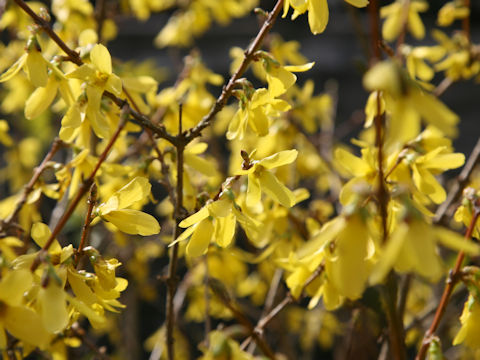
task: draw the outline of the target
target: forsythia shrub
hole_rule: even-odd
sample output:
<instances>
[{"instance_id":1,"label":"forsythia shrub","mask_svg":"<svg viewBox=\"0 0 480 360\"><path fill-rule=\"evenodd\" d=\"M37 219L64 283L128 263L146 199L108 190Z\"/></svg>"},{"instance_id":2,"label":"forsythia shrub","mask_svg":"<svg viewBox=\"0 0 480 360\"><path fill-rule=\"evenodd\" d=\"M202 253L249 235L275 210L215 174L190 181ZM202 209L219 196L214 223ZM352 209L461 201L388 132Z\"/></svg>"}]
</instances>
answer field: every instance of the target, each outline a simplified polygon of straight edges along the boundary
<instances>
[{"instance_id":1,"label":"forsythia shrub","mask_svg":"<svg viewBox=\"0 0 480 360\"><path fill-rule=\"evenodd\" d=\"M348 147L333 138L335 95L315 92L313 80L297 84L297 76L306 77L314 65L299 52L299 42L285 41L272 31L276 18L307 16L311 32L321 41L329 18L328 0L278 0L269 11L256 9L261 29L246 49L230 49L232 75L227 81L206 67L198 50L191 50L173 86L158 85L163 73L147 61L134 66L111 57L107 43L116 37L115 15L133 16L144 22L152 13L165 12L171 15L153 43L159 48L190 47L215 23L221 25L252 13L259 0L124 0L120 1L54 0L48 2L13 0L0 3L2 37L0 63L0 146L2 154L0 213L0 350L4 359L141 358L140 352L130 343L143 339L144 352L151 359L304 359L308 358L415 359L480 358L480 291L479 244L480 187L475 165L480 156L480 142L468 158L454 150L451 140L458 135L459 116L439 99L453 82L480 78L480 48L470 36L470 0L447 1L438 13L438 26L459 27L453 31L431 30L435 45L407 45L408 35L420 40L429 34L421 19L430 4L423 0L344 0L369 16L371 50L362 82L367 94L364 126ZM164 310L149 319L159 330L140 336L139 304L160 304ZM445 184L443 172L464 167L458 178Z\"/></svg>"}]
</instances>

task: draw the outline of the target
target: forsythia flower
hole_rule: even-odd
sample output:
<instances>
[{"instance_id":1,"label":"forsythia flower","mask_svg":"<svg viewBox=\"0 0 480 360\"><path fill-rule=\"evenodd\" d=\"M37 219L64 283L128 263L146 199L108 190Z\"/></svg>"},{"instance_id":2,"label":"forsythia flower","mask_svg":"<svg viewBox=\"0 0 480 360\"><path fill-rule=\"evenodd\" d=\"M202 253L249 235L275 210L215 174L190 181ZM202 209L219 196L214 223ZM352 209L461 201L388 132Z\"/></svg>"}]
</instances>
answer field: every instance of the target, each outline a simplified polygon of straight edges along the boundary
<instances>
[{"instance_id":1,"label":"forsythia flower","mask_svg":"<svg viewBox=\"0 0 480 360\"><path fill-rule=\"evenodd\" d=\"M456 132L456 125L459 121L459 117L433 95L427 92L422 90L418 83L408 77L406 73L394 61L385 61L377 64L366 73L363 80L364 86L367 90L372 91L376 90L385 92L386 109L388 113L392 114L391 133L395 135L399 141L407 141L418 135L420 126L420 119L425 119L428 123L433 125L449 136L453 136Z\"/></svg>"},{"instance_id":2,"label":"forsythia flower","mask_svg":"<svg viewBox=\"0 0 480 360\"><path fill-rule=\"evenodd\" d=\"M429 224L421 219L419 215L410 216L396 226L380 256L379 261L376 265L373 271L370 279L371 283L376 283L382 280L388 273L392 267L397 271L402 273L414 271L420 275L434 282L439 280L443 273L443 265L440 256L437 251L437 242L441 243L447 247L459 251L463 251L472 255L478 254L480 249L477 245L458 234L449 230L439 227L433 227Z\"/></svg>"},{"instance_id":3,"label":"forsythia flower","mask_svg":"<svg viewBox=\"0 0 480 360\"><path fill-rule=\"evenodd\" d=\"M462 325L459 331L455 337L453 341L453 345L457 345L463 343L468 346L474 349L478 349L480 346L480 323L478 320L480 316L480 305L478 301L473 297L475 296L470 295L464 306L463 312L460 318Z\"/></svg>"},{"instance_id":4,"label":"forsythia flower","mask_svg":"<svg viewBox=\"0 0 480 360\"><path fill-rule=\"evenodd\" d=\"M227 139L231 140L236 138L243 139L248 124L255 133L260 136L264 136L268 134L269 130L269 118L278 114L278 112L283 112L289 110L290 106L286 101L279 99L275 99L269 91L264 88L256 89L250 99L242 100L239 108L235 114L229 125L227 135Z\"/></svg>"},{"instance_id":5,"label":"forsythia flower","mask_svg":"<svg viewBox=\"0 0 480 360\"><path fill-rule=\"evenodd\" d=\"M437 21L440 26L448 26L452 24L455 20L460 19L464 19L470 15L470 9L463 3L459 3L459 1L451 1L444 4L438 13L438 19Z\"/></svg>"},{"instance_id":6,"label":"forsythia flower","mask_svg":"<svg viewBox=\"0 0 480 360\"><path fill-rule=\"evenodd\" d=\"M24 294L33 286L33 277L31 273L28 269L17 269L9 271L3 275L0 281L0 349L4 351L7 347L7 339L5 330L20 340L30 345L37 346L40 348L45 348L50 340L51 336L46 330L43 325L40 316L33 310L23 305L23 300Z\"/></svg>"},{"instance_id":7,"label":"forsythia flower","mask_svg":"<svg viewBox=\"0 0 480 360\"><path fill-rule=\"evenodd\" d=\"M160 231L160 226L154 217L138 210L130 209L125 209L135 203L147 197L150 192L151 186L147 179L143 177L136 177L126 185L111 196L106 203L99 205L96 210L96 214L102 219L111 223L121 231L130 234L137 234L145 236L156 234Z\"/></svg>"},{"instance_id":8,"label":"forsythia flower","mask_svg":"<svg viewBox=\"0 0 480 360\"><path fill-rule=\"evenodd\" d=\"M241 213L231 199L227 198L209 202L197 212L181 222L179 226L187 229L176 239L174 243L187 239L192 234L191 238L186 248L187 255L194 257L204 254L207 250L212 237L220 247L228 247L232 241L235 231L237 219L243 226L251 228L256 228L255 221L247 216Z\"/></svg>"},{"instance_id":9,"label":"forsythia flower","mask_svg":"<svg viewBox=\"0 0 480 360\"><path fill-rule=\"evenodd\" d=\"M286 186L282 184L270 170L291 163L297 158L298 150L285 150L260 160L253 161L249 169L239 171L238 175L248 175L248 187L246 197L246 203L249 208L255 206L261 201L261 192L262 190L268 194L271 198L287 208L292 207L295 203L295 196Z\"/></svg>"},{"instance_id":10,"label":"forsythia flower","mask_svg":"<svg viewBox=\"0 0 480 360\"><path fill-rule=\"evenodd\" d=\"M311 31L314 34L318 34L323 32L327 25L329 17L329 13L327 0L284 0L284 7L283 18L287 15L290 5L295 9L291 19L294 19L308 10L308 19ZM344 0L347 2L356 7L364 7L368 5L369 1L367 0Z\"/></svg>"},{"instance_id":11,"label":"forsythia flower","mask_svg":"<svg viewBox=\"0 0 480 360\"><path fill-rule=\"evenodd\" d=\"M408 29L416 39L422 39L425 35L425 28L418 13L421 12L425 12L428 8L428 2L421 0L411 0L407 4L405 0L398 0L393 3L382 7L380 11L380 16L386 19L383 25L382 32L383 38L388 41L392 41L396 39L402 31L405 20ZM405 15L405 11L407 11L407 16L404 20ZM408 5L408 9L404 8Z\"/></svg>"},{"instance_id":12,"label":"forsythia flower","mask_svg":"<svg viewBox=\"0 0 480 360\"><path fill-rule=\"evenodd\" d=\"M111 57L106 47L100 44L96 44L93 48L90 53L91 64L84 64L67 75L67 77L79 79L86 82L86 95L88 99L86 111L86 114L89 119L93 129L98 137L104 138L109 136L110 132L110 127L107 120L100 110L101 100L104 91L108 91L118 96L122 93L122 81L118 76L112 73L112 66Z\"/></svg>"}]
</instances>

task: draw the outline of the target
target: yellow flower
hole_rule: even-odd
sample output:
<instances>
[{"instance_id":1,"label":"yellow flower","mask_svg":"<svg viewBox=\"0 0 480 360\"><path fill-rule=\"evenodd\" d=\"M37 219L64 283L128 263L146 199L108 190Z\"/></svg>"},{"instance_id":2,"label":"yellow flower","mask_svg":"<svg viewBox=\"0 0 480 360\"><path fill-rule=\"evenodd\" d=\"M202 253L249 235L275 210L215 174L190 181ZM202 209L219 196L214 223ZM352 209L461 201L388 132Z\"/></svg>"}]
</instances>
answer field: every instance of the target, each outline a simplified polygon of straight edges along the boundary
<instances>
[{"instance_id":1,"label":"yellow flower","mask_svg":"<svg viewBox=\"0 0 480 360\"><path fill-rule=\"evenodd\" d=\"M15 270L10 270L1 277L0 284L0 349L4 351L7 347L7 339L5 330L20 340L27 344L43 348L47 346L52 336L46 330L42 323L41 317L33 310L23 305L23 300L24 294L33 286L33 277L30 271L26 269L17 269Z\"/></svg>"},{"instance_id":2,"label":"yellow flower","mask_svg":"<svg viewBox=\"0 0 480 360\"><path fill-rule=\"evenodd\" d=\"M323 32L327 25L329 17L329 13L327 0L284 0L284 7L283 18L287 15L290 6L294 8L294 12L291 19L294 19L308 10L308 19L311 31L314 34L318 34ZM347 2L356 7L364 7L368 5L369 1L367 0L344 0Z\"/></svg>"},{"instance_id":3,"label":"yellow flower","mask_svg":"<svg viewBox=\"0 0 480 360\"><path fill-rule=\"evenodd\" d=\"M480 323L478 320L480 316L480 305L476 299L471 295L470 295L464 306L463 312L460 319L462 325L459 331L455 337L453 341L453 345L457 345L463 343L469 347L477 350L480 346Z\"/></svg>"},{"instance_id":4,"label":"yellow flower","mask_svg":"<svg viewBox=\"0 0 480 360\"><path fill-rule=\"evenodd\" d=\"M455 20L467 18L470 14L470 9L463 3L456 1L452 1L444 4L438 13L438 17L437 21L438 25L443 26L450 26Z\"/></svg>"},{"instance_id":5,"label":"yellow flower","mask_svg":"<svg viewBox=\"0 0 480 360\"><path fill-rule=\"evenodd\" d=\"M9 126L6 120L0 120L0 143L1 143L6 146L10 146L13 144L13 140L12 139L8 134Z\"/></svg>"},{"instance_id":6,"label":"yellow flower","mask_svg":"<svg viewBox=\"0 0 480 360\"><path fill-rule=\"evenodd\" d=\"M463 251L471 255L477 255L480 251L479 246L471 241L466 239L459 234L447 229L429 224L423 218L417 211L410 206L399 212L403 217L390 236L386 245L379 253L379 260L372 272L370 283L377 283L383 280L392 267L397 271L402 273L411 272L415 272L433 282L438 281L444 273L443 264L440 256L437 250L437 242L451 249L458 251Z\"/></svg>"},{"instance_id":7,"label":"yellow flower","mask_svg":"<svg viewBox=\"0 0 480 360\"><path fill-rule=\"evenodd\" d=\"M283 184L279 180L270 170L278 167L292 163L297 158L298 150L285 150L260 160L253 161L249 169L239 171L238 175L248 175L248 185L246 197L246 205L249 207L255 207L261 200L261 190L274 200L287 208L292 207L295 203L295 195Z\"/></svg>"},{"instance_id":8,"label":"yellow flower","mask_svg":"<svg viewBox=\"0 0 480 360\"><path fill-rule=\"evenodd\" d=\"M126 209L135 203L146 198L150 192L151 186L147 178L141 177L136 177L126 185L111 196L106 203L99 205L96 210L96 214L102 219L111 223L121 231L130 234L137 234L145 236L156 234L160 231L160 226L154 217L138 210L130 209Z\"/></svg>"},{"instance_id":9,"label":"yellow flower","mask_svg":"<svg viewBox=\"0 0 480 360\"><path fill-rule=\"evenodd\" d=\"M420 128L420 119L424 119L428 123L433 125L449 136L455 135L456 131L456 125L459 121L459 117L433 95L427 92L422 90L418 83L408 77L408 76L394 61L385 61L377 64L368 71L365 75L363 81L365 88L370 91L385 91L386 111L392 115L390 132L395 135L399 142L410 140L418 135Z\"/></svg>"},{"instance_id":10,"label":"yellow flower","mask_svg":"<svg viewBox=\"0 0 480 360\"><path fill-rule=\"evenodd\" d=\"M292 72L302 72L307 71L313 67L314 62L306 63L302 65L295 65L283 66L279 64L276 60L272 58L268 55L263 55L263 62L264 68L266 72L266 77L268 84L268 89L273 99L283 94L296 82L297 78Z\"/></svg>"},{"instance_id":11,"label":"yellow flower","mask_svg":"<svg viewBox=\"0 0 480 360\"><path fill-rule=\"evenodd\" d=\"M396 39L403 29L404 21L406 21L407 28L415 38L422 39L425 35L425 28L419 15L418 12L425 12L428 8L428 3L422 0L410 0L407 4L405 0L398 0L393 3L382 7L380 11L380 16L386 19L383 25L382 32L383 38L388 41L392 41ZM407 12L407 16L405 20L405 9ZM404 8L408 5L408 9Z\"/></svg>"},{"instance_id":12,"label":"yellow flower","mask_svg":"<svg viewBox=\"0 0 480 360\"><path fill-rule=\"evenodd\" d=\"M111 57L105 46L98 44L93 47L90 53L91 64L85 64L79 67L67 75L67 77L79 79L86 82L86 94L88 101L86 110L86 114L89 119L93 129L98 137L104 138L110 136L110 127L107 120L100 110L101 100L104 91L108 91L118 96L122 93L122 82L119 77L112 73L112 68Z\"/></svg>"},{"instance_id":13,"label":"yellow flower","mask_svg":"<svg viewBox=\"0 0 480 360\"><path fill-rule=\"evenodd\" d=\"M242 98L240 106L229 125L227 135L227 139L232 140L236 138L242 140L246 131L247 125L259 136L264 136L268 134L269 130L269 119L281 112L289 110L290 106L286 101L279 99L275 99L269 91L263 87L254 91L250 99L244 99Z\"/></svg>"},{"instance_id":14,"label":"yellow flower","mask_svg":"<svg viewBox=\"0 0 480 360\"><path fill-rule=\"evenodd\" d=\"M255 221L238 210L236 205L229 197L215 201L210 201L196 213L185 219L179 225L180 227L187 228L170 246L191 236L191 238L186 248L187 255L193 257L202 255L206 252L212 239L214 239L218 245L224 248L229 246L232 242L235 231L237 219L243 227L255 228L257 226Z\"/></svg>"}]
</instances>

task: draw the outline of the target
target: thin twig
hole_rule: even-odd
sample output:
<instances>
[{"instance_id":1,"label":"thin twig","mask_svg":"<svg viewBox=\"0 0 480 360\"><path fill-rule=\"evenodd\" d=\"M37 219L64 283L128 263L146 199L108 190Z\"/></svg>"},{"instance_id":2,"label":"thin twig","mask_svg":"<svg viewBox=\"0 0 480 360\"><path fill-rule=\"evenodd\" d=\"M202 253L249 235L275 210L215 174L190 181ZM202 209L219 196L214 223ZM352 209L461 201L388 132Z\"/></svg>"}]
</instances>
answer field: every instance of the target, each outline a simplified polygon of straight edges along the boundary
<instances>
[{"instance_id":1,"label":"thin twig","mask_svg":"<svg viewBox=\"0 0 480 360\"><path fill-rule=\"evenodd\" d=\"M230 297L226 292L226 290L220 282L214 279L209 279L208 283L210 287L215 294L222 302L232 313L236 320L247 329L250 335L265 355L267 357L272 360L276 359L275 355L273 351L267 343L260 335L260 334L245 314L240 310L238 308Z\"/></svg>"},{"instance_id":2,"label":"thin twig","mask_svg":"<svg viewBox=\"0 0 480 360\"><path fill-rule=\"evenodd\" d=\"M49 162L58 151L62 147L67 145L63 141L56 137L49 151L44 158L39 166L35 170L32 177L28 183L24 188L22 194L20 198L16 204L14 211L10 215L4 222L0 223L0 230L7 229L14 220L20 211L27 201L28 197L33 190L36 183L45 169Z\"/></svg>"},{"instance_id":3,"label":"thin twig","mask_svg":"<svg viewBox=\"0 0 480 360\"><path fill-rule=\"evenodd\" d=\"M178 281L177 278L178 248L178 243L175 243L171 252L166 283L167 281L167 302L166 306L167 338L167 355L169 360L175 360L174 349L174 332L175 322L174 299ZM176 144L176 149L177 157L176 161L177 165L177 174L176 195L174 215L176 224L174 234L174 240L181 234L182 230L179 225L184 218L183 197L183 183L184 161L184 150L187 143L183 134L182 121L182 103L179 106L179 117L178 132Z\"/></svg>"},{"instance_id":4,"label":"thin twig","mask_svg":"<svg viewBox=\"0 0 480 360\"><path fill-rule=\"evenodd\" d=\"M479 138L470 155L466 163L461 172L458 176L452 187L449 191L446 200L440 205L435 214L433 221L436 224L442 223L445 219L447 215L448 211L451 206L459 197L465 187L468 183L470 177L476 165L480 159L480 138Z\"/></svg>"},{"instance_id":5,"label":"thin twig","mask_svg":"<svg viewBox=\"0 0 480 360\"><path fill-rule=\"evenodd\" d=\"M98 41L99 43L103 43L103 31L104 23L106 19L106 4L107 0L96 0L95 9L95 16L97 23L97 27Z\"/></svg>"},{"instance_id":6,"label":"thin twig","mask_svg":"<svg viewBox=\"0 0 480 360\"><path fill-rule=\"evenodd\" d=\"M266 326L288 305L302 299L304 295L305 289L318 277L323 273L325 267L323 261L309 277L305 282L300 293L300 296L297 300L289 291L285 296L276 306L258 321L254 329L256 333L261 334ZM241 348L245 349L252 340L252 336L250 336L242 343Z\"/></svg>"},{"instance_id":7,"label":"thin twig","mask_svg":"<svg viewBox=\"0 0 480 360\"><path fill-rule=\"evenodd\" d=\"M90 193L87 201L88 205L87 211L84 223L82 230L81 240L79 246L75 255L75 264L78 264L79 259L82 254L86 244L88 240L89 231L89 227L92 220L92 215L93 209L95 205L97 196L97 187L95 183L93 183L90 188Z\"/></svg>"},{"instance_id":8,"label":"thin twig","mask_svg":"<svg viewBox=\"0 0 480 360\"><path fill-rule=\"evenodd\" d=\"M460 251L457 257L455 265L449 275L439 304L435 313L435 316L429 329L425 332L421 347L417 355L416 360L424 360L428 350L432 338L439 325L450 299L450 298L455 286L460 281L461 267L466 254L462 251ZM474 206L474 211L465 235L465 239L471 239L477 221L480 214L480 208L478 202Z\"/></svg>"}]
</instances>

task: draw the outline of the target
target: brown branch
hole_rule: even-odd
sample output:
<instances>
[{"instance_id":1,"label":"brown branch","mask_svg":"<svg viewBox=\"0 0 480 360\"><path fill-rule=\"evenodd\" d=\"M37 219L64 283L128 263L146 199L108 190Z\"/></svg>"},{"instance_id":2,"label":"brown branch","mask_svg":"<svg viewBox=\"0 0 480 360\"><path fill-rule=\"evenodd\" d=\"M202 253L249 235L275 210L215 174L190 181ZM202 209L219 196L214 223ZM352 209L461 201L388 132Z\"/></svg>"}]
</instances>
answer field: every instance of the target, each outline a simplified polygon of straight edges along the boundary
<instances>
[{"instance_id":1,"label":"brown branch","mask_svg":"<svg viewBox=\"0 0 480 360\"><path fill-rule=\"evenodd\" d=\"M58 234L59 234L83 197L89 190L94 181L95 176L101 166L106 159L115 142L128 121L128 111L127 107L123 107L120 116L120 121L116 131L108 143L106 147L100 156L94 169L87 179L84 180L76 195L65 212L62 216L52 232L50 236L31 265L31 270L34 271L40 264L46 253Z\"/></svg>"},{"instance_id":2,"label":"brown branch","mask_svg":"<svg viewBox=\"0 0 480 360\"><path fill-rule=\"evenodd\" d=\"M95 16L97 24L98 43L102 43L103 42L103 38L102 34L105 20L106 20L106 4L107 0L96 0L95 7Z\"/></svg>"},{"instance_id":3,"label":"brown branch","mask_svg":"<svg viewBox=\"0 0 480 360\"><path fill-rule=\"evenodd\" d=\"M16 203L14 211L0 224L0 229L7 229L11 224L27 201L29 195L34 189L36 183L45 169L49 162L58 151L62 147L67 145L63 141L56 137L49 151L44 158L39 166L35 170L32 177L28 183L24 188L21 196L18 202Z\"/></svg>"},{"instance_id":4,"label":"brown branch","mask_svg":"<svg viewBox=\"0 0 480 360\"><path fill-rule=\"evenodd\" d=\"M461 267L466 254L462 251L460 251L457 257L455 265L449 275L439 304L435 313L435 316L429 329L425 332L421 347L417 355L416 360L424 360L426 356L432 338L439 325L450 299L452 293L455 286L459 281L461 277ZM478 202L474 204L474 211L465 235L465 239L471 239L477 221L480 214L480 204Z\"/></svg>"},{"instance_id":5,"label":"brown branch","mask_svg":"<svg viewBox=\"0 0 480 360\"><path fill-rule=\"evenodd\" d=\"M93 183L90 188L90 193L87 201L88 207L84 223L82 230L81 240L79 246L75 255L75 264L78 264L80 256L83 254L83 250L87 241L89 233L89 226L92 220L92 215L93 209L95 205L97 196L97 188L95 183Z\"/></svg>"},{"instance_id":6,"label":"brown branch","mask_svg":"<svg viewBox=\"0 0 480 360\"><path fill-rule=\"evenodd\" d=\"M167 356L169 360L175 360L174 349L174 330L176 318L174 308L174 299L178 281L176 273L177 272L178 254L179 247L178 243L175 243L171 252L166 282L167 286L166 323L167 321ZM175 145L176 149L177 157L176 161L177 165L177 173L176 196L174 215L176 224L174 234L174 240L181 234L182 230L179 225L184 218L183 197L183 184L184 162L184 150L187 143L182 128L182 103L179 106L179 120L177 140Z\"/></svg>"},{"instance_id":7,"label":"brown branch","mask_svg":"<svg viewBox=\"0 0 480 360\"><path fill-rule=\"evenodd\" d=\"M202 131L211 124L216 114L223 109L231 95L237 81L244 73L253 59L255 53L260 47L267 34L273 26L275 21L283 7L283 0L278 0L272 11L271 11L259 32L249 47L245 52L243 61L237 70L232 76L228 82L223 88L221 94L213 106L208 114L204 116L200 122L193 128L188 131L186 135L186 140L189 142L195 138L200 136Z\"/></svg>"},{"instance_id":8,"label":"brown branch","mask_svg":"<svg viewBox=\"0 0 480 360\"><path fill-rule=\"evenodd\" d=\"M260 335L260 334L245 314L236 306L221 282L215 279L209 279L208 283L213 292L232 313L236 320L247 329L251 337L262 351L265 355L267 357L272 360L276 359L275 355L273 351L267 343Z\"/></svg>"},{"instance_id":9,"label":"brown branch","mask_svg":"<svg viewBox=\"0 0 480 360\"><path fill-rule=\"evenodd\" d=\"M288 305L292 303L296 302L300 300L304 297L304 293L307 287L318 277L323 273L325 267L323 261L309 277L305 282L300 293L300 296L297 300L289 291L285 296L280 303L279 303L264 316L263 315L254 328L254 332L257 334L261 334L267 325ZM245 349L251 341L253 336L249 336L242 344L240 348Z\"/></svg>"},{"instance_id":10,"label":"brown branch","mask_svg":"<svg viewBox=\"0 0 480 360\"><path fill-rule=\"evenodd\" d=\"M479 138L461 172L458 176L456 180L451 188L448 193L446 200L440 205L435 214L433 221L436 224L442 223L447 216L448 211L452 204L458 199L466 185L467 185L470 177L476 165L480 159L480 138Z\"/></svg>"}]
</instances>

